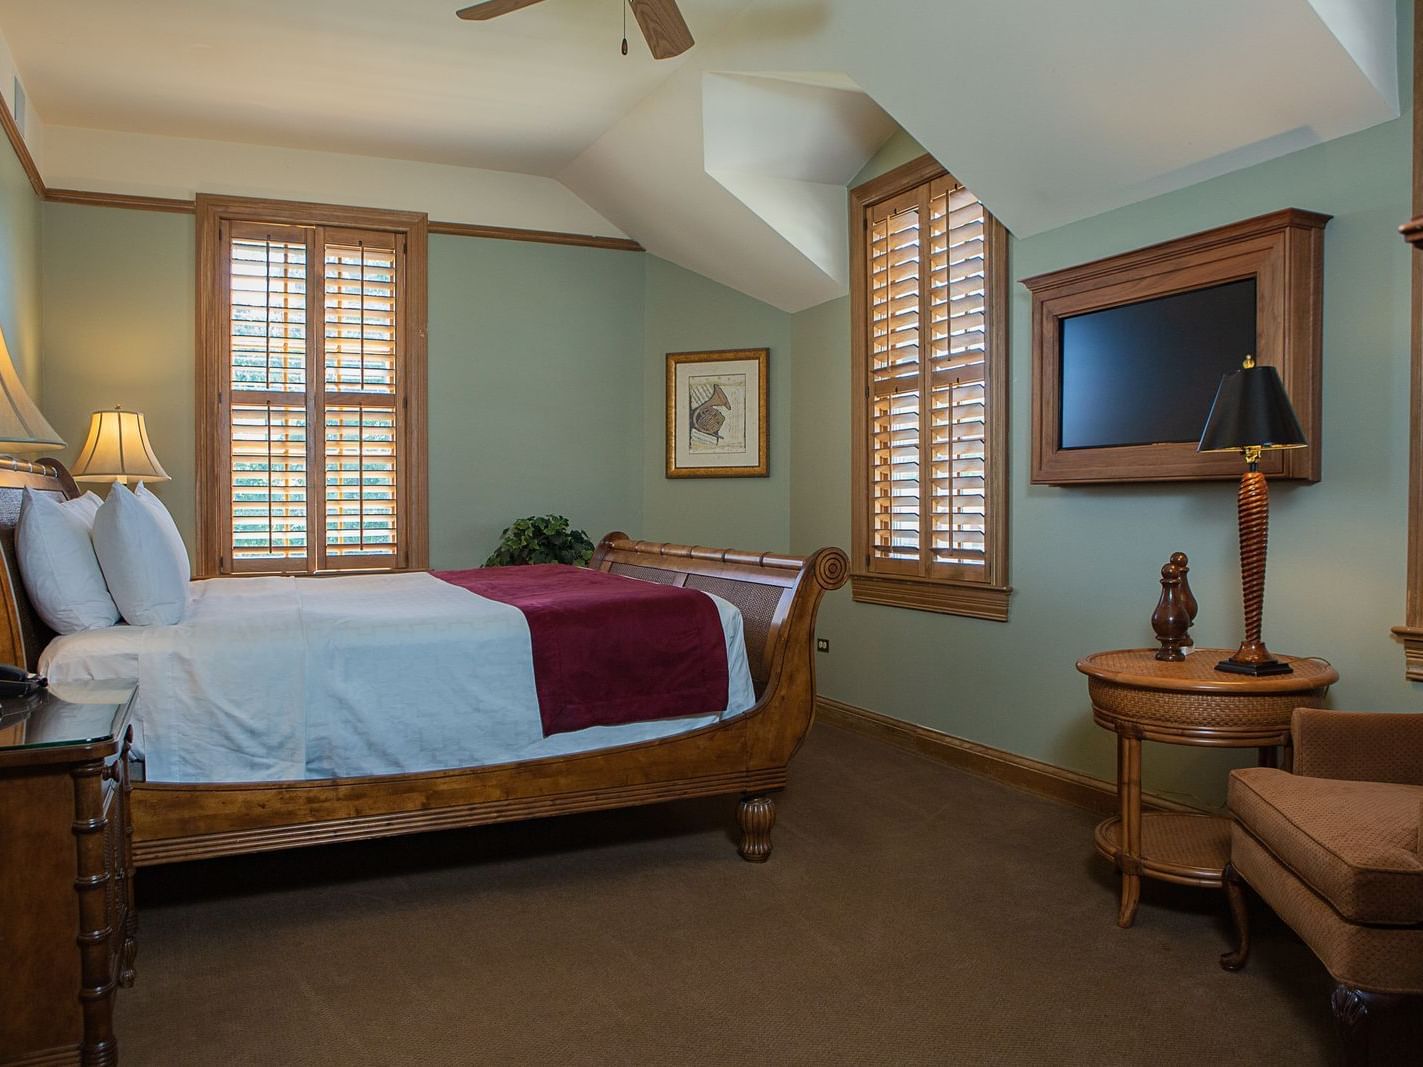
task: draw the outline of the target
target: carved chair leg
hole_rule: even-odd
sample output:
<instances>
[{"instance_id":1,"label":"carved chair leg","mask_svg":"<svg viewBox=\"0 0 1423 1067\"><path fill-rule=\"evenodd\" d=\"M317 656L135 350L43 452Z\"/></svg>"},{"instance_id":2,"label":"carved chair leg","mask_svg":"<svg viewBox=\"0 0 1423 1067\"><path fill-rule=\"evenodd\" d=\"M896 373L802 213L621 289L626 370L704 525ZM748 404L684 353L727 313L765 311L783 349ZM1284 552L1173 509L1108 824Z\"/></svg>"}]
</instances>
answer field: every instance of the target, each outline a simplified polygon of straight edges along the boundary
<instances>
[{"instance_id":1,"label":"carved chair leg","mask_svg":"<svg viewBox=\"0 0 1423 1067\"><path fill-rule=\"evenodd\" d=\"M1342 1063L1347 1067L1367 1067L1369 1060L1369 1032L1382 1011L1402 998L1392 995L1368 992L1342 983L1334 988L1331 998L1331 1005L1337 1028L1343 1047Z\"/></svg>"},{"instance_id":2,"label":"carved chair leg","mask_svg":"<svg viewBox=\"0 0 1423 1067\"><path fill-rule=\"evenodd\" d=\"M1223 875L1223 883L1233 923L1236 939L1236 949L1220 956L1220 966L1229 971L1237 971L1245 967L1250 951L1249 922L1244 881L1233 867L1227 863Z\"/></svg>"},{"instance_id":3,"label":"carved chair leg","mask_svg":"<svg viewBox=\"0 0 1423 1067\"><path fill-rule=\"evenodd\" d=\"M744 797L739 803L737 815L741 835L738 852L748 862L766 862L771 853L771 833L775 820L775 804L771 797L763 795Z\"/></svg>"}]
</instances>

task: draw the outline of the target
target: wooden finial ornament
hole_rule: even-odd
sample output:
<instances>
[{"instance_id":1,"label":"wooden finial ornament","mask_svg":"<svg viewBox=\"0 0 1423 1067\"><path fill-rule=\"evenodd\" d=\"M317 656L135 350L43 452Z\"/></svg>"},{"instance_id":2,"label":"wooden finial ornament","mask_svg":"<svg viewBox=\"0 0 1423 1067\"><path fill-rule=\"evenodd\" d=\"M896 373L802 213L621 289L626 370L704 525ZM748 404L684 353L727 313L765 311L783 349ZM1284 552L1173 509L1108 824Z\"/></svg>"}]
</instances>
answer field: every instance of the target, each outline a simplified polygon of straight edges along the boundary
<instances>
[{"instance_id":1,"label":"wooden finial ornament","mask_svg":"<svg viewBox=\"0 0 1423 1067\"><path fill-rule=\"evenodd\" d=\"M1191 622L1189 610L1182 594L1183 576L1180 566L1168 561L1161 569L1161 596L1151 618L1151 622L1161 647L1155 654L1156 660L1177 662L1185 660L1185 654L1182 650L1188 640L1187 633Z\"/></svg>"},{"instance_id":2,"label":"wooden finial ornament","mask_svg":"<svg viewBox=\"0 0 1423 1067\"><path fill-rule=\"evenodd\" d=\"M1188 579L1189 569L1189 561L1186 553L1177 551L1172 554L1169 561L1179 569L1181 577L1180 585L1182 598L1189 616L1188 629L1193 625L1198 612L1198 603L1189 585ZM1194 647L1194 642L1188 632L1185 639L1183 647L1188 648Z\"/></svg>"}]
</instances>

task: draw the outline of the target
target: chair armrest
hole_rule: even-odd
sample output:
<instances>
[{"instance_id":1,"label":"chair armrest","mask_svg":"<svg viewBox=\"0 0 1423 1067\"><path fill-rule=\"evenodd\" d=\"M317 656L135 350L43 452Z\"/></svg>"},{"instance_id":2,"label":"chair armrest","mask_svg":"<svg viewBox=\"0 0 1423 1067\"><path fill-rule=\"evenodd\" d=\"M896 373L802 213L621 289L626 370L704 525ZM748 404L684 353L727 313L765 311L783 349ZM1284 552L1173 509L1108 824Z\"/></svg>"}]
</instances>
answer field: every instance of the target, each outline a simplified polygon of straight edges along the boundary
<instances>
[{"instance_id":1,"label":"chair armrest","mask_svg":"<svg viewBox=\"0 0 1423 1067\"><path fill-rule=\"evenodd\" d=\"M1423 785L1423 714L1387 714L1299 708L1293 712L1294 773L1310 777Z\"/></svg>"}]
</instances>

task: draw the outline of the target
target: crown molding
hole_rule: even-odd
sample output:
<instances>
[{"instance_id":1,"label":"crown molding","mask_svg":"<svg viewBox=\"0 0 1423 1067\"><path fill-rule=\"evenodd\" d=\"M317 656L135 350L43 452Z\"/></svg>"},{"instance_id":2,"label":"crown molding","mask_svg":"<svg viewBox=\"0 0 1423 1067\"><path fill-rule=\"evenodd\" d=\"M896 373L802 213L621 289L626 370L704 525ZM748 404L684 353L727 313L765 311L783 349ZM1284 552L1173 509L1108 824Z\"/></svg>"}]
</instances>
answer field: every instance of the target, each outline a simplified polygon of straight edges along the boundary
<instances>
[{"instance_id":1,"label":"crown molding","mask_svg":"<svg viewBox=\"0 0 1423 1067\"><path fill-rule=\"evenodd\" d=\"M0 123L37 196L48 202L185 214L195 214L195 200L137 195L90 190L63 189L47 187L18 127L8 102L0 95ZM433 234L561 245L634 252L646 251L637 241L626 238L451 222L431 221L427 230Z\"/></svg>"}]
</instances>

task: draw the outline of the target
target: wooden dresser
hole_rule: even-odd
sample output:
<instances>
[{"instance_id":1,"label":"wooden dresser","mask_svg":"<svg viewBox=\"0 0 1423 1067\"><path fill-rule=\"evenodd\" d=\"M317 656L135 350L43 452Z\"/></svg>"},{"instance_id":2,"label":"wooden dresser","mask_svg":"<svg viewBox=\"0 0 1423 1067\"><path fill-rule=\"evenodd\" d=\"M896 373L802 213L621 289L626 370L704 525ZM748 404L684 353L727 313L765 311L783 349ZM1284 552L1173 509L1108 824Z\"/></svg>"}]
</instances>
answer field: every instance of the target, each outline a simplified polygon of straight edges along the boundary
<instances>
[{"instance_id":1,"label":"wooden dresser","mask_svg":"<svg viewBox=\"0 0 1423 1067\"><path fill-rule=\"evenodd\" d=\"M133 908L128 756L133 734L129 721L135 685L121 682L59 685L25 700L0 700L0 1065L110 1065L118 1062L112 1015L116 987L132 984L136 920Z\"/></svg>"}]
</instances>

